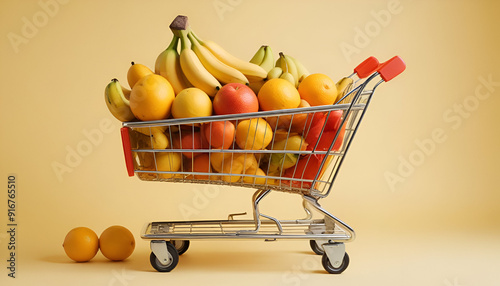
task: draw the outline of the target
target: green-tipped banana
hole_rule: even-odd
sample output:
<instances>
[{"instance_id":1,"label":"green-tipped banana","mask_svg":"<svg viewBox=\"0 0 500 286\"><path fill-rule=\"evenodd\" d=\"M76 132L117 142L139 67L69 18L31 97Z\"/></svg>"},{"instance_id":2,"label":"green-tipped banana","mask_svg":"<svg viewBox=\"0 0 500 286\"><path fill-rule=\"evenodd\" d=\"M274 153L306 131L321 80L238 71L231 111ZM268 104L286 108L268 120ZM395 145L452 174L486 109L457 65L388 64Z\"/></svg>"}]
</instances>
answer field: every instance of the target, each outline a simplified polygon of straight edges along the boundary
<instances>
[{"instance_id":1,"label":"green-tipped banana","mask_svg":"<svg viewBox=\"0 0 500 286\"><path fill-rule=\"evenodd\" d=\"M223 63L205 47L201 45L191 32L187 34L191 43L191 48L196 54L203 65L218 81L224 84L231 83L235 83L248 84L248 81L244 74L238 70Z\"/></svg>"},{"instance_id":2,"label":"green-tipped banana","mask_svg":"<svg viewBox=\"0 0 500 286\"><path fill-rule=\"evenodd\" d=\"M180 64L180 57L177 48L179 41L179 37L174 35L171 42L165 51L162 52L157 58L155 65L155 73L160 75L167 79L172 86L174 90L175 94L177 94L184 89L192 86L185 77L182 71Z\"/></svg>"},{"instance_id":3,"label":"green-tipped banana","mask_svg":"<svg viewBox=\"0 0 500 286\"><path fill-rule=\"evenodd\" d=\"M342 100L341 101L340 103L349 103L352 99L348 97L344 99L343 98L350 90L352 87L353 83L353 79L349 77L345 77L340 80L336 83L338 94L336 101Z\"/></svg>"},{"instance_id":4,"label":"green-tipped banana","mask_svg":"<svg viewBox=\"0 0 500 286\"><path fill-rule=\"evenodd\" d=\"M278 58L275 63L275 67L281 67L281 57L278 57Z\"/></svg>"},{"instance_id":5,"label":"green-tipped banana","mask_svg":"<svg viewBox=\"0 0 500 286\"><path fill-rule=\"evenodd\" d=\"M126 97L126 93L130 94L129 90L121 86L121 85L117 79L113 79L105 88L105 99L107 107L114 117L123 122L133 121L135 117L131 110L129 106L129 101Z\"/></svg>"},{"instance_id":6,"label":"green-tipped banana","mask_svg":"<svg viewBox=\"0 0 500 286\"><path fill-rule=\"evenodd\" d=\"M262 45L257 51L254 55L249 62L254 64L259 65L261 64L264 58L265 54L266 45Z\"/></svg>"},{"instance_id":7,"label":"green-tipped banana","mask_svg":"<svg viewBox=\"0 0 500 286\"><path fill-rule=\"evenodd\" d=\"M281 67L274 67L269 71L267 75L267 79L270 80L268 79L279 78L283 73L283 69L282 71Z\"/></svg>"},{"instance_id":8,"label":"green-tipped banana","mask_svg":"<svg viewBox=\"0 0 500 286\"><path fill-rule=\"evenodd\" d=\"M294 62L296 66L297 70L298 81L299 83L305 78L310 75L310 73L306 67L298 60L295 58L291 56L289 56Z\"/></svg>"},{"instance_id":9,"label":"green-tipped banana","mask_svg":"<svg viewBox=\"0 0 500 286\"><path fill-rule=\"evenodd\" d=\"M298 75L297 68L294 61L287 55L283 54L285 53L280 52L279 54L281 59L280 63L281 69L284 71L282 72L287 72L291 73L294 78L295 82L294 86L297 87L298 85Z\"/></svg>"},{"instance_id":10,"label":"green-tipped banana","mask_svg":"<svg viewBox=\"0 0 500 286\"><path fill-rule=\"evenodd\" d=\"M274 57L273 52L270 46L266 46L265 49L265 53L264 57L262 61L259 65L261 67L267 72L269 72L274 66Z\"/></svg>"}]
</instances>

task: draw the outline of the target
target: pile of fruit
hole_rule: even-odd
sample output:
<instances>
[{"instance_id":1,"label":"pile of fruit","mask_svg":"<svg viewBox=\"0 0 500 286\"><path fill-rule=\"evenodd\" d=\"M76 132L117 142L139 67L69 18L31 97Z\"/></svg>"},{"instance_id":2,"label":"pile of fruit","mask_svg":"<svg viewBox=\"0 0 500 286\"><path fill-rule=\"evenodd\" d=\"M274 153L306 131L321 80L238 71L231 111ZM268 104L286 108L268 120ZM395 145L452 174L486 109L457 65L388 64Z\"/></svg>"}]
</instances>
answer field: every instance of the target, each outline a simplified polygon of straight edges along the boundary
<instances>
[{"instance_id":1,"label":"pile of fruit","mask_svg":"<svg viewBox=\"0 0 500 286\"><path fill-rule=\"evenodd\" d=\"M202 39L191 29L185 16L177 16L170 26L173 36L170 44L156 59L154 71L142 64L133 62L126 75L130 90L114 78L105 88L105 98L108 108L115 117L122 122L163 120L174 118L203 118L203 122L195 124L132 128L131 140L138 149L171 149L173 152L135 152L136 168L144 170L173 172L158 174L148 174L164 179L183 177L189 172L187 177L202 180L217 180L230 183L265 184L294 184L293 180L289 181L270 179L269 176L307 179L312 180L318 172L325 155L310 154L304 155L294 151L327 151L338 133L333 149L338 150L343 142L344 129L339 127L343 114L340 110L329 112L300 113L277 116L262 115L240 120L219 120L213 115L252 113L333 104L341 100L352 83L352 79L344 78L336 83L327 75L309 72L299 60L281 52L276 59L269 46L262 45L249 61L237 58L212 41ZM214 149L248 150L248 152L218 152ZM284 150L284 153L270 152L256 152L251 150ZM309 188L310 184L298 182L297 186ZM174 149L191 150L180 153ZM174 172L185 172L181 176Z\"/></svg>"}]
</instances>

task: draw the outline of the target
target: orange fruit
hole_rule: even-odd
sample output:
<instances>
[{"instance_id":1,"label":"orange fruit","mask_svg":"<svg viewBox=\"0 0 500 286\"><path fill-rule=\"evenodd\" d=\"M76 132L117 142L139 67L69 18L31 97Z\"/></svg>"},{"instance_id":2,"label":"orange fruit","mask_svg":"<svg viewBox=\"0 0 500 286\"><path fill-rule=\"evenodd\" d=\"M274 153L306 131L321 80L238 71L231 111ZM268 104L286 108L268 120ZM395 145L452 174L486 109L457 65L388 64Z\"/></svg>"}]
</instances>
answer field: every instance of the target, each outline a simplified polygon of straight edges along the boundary
<instances>
[{"instance_id":1,"label":"orange fruit","mask_svg":"<svg viewBox=\"0 0 500 286\"><path fill-rule=\"evenodd\" d=\"M324 74L316 73L308 76L302 80L298 87L298 91L301 98L307 101L311 106L326 105L330 105L334 103L337 97L338 91L335 82L331 78Z\"/></svg>"},{"instance_id":2,"label":"orange fruit","mask_svg":"<svg viewBox=\"0 0 500 286\"><path fill-rule=\"evenodd\" d=\"M258 112L259 107L259 103L256 95L254 91L249 87L243 84L239 83L230 83L226 84L218 91L213 100L214 113L219 115L230 114L248 113L253 112Z\"/></svg>"},{"instance_id":3,"label":"orange fruit","mask_svg":"<svg viewBox=\"0 0 500 286\"><path fill-rule=\"evenodd\" d=\"M205 135L202 134L201 131L182 131L181 134L177 133L172 134L173 148L176 149L208 149L208 143L205 138ZM192 158L197 156L201 154L200 152L181 152L187 158Z\"/></svg>"},{"instance_id":4,"label":"orange fruit","mask_svg":"<svg viewBox=\"0 0 500 286\"><path fill-rule=\"evenodd\" d=\"M191 88L187 88L178 93L173 102L172 107L172 116L175 118L184 118L199 117L212 116L212 102L209 96L202 90L198 88L193 87Z\"/></svg>"},{"instance_id":5,"label":"orange fruit","mask_svg":"<svg viewBox=\"0 0 500 286\"><path fill-rule=\"evenodd\" d=\"M291 115L282 115L278 117L267 117L266 120L270 125L273 130L280 129L278 128L284 129L288 131L290 128L290 132L294 132L301 133L308 122L312 119L313 115L312 113L298 113ZM298 107L299 108L306 107L310 107L309 103L302 98Z\"/></svg>"},{"instance_id":6,"label":"orange fruit","mask_svg":"<svg viewBox=\"0 0 500 286\"><path fill-rule=\"evenodd\" d=\"M274 110L294 108L298 107L301 99L298 91L293 84L288 81L284 79L278 78L274 78L269 80L263 85L258 94L258 99L261 109L265 111Z\"/></svg>"},{"instance_id":7,"label":"orange fruit","mask_svg":"<svg viewBox=\"0 0 500 286\"><path fill-rule=\"evenodd\" d=\"M230 148L234 140L235 132L235 128L233 123L229 121L216 121L211 123L203 125L203 132L207 140L213 148L220 149L226 149Z\"/></svg>"},{"instance_id":8,"label":"orange fruit","mask_svg":"<svg viewBox=\"0 0 500 286\"><path fill-rule=\"evenodd\" d=\"M273 132L271 126L267 122L267 121L261 118L253 118L251 119L243 120L239 122L236 128L236 133L235 140L237 144L241 149L253 150L257 150L264 149L268 145L269 145L273 137Z\"/></svg>"},{"instance_id":9,"label":"orange fruit","mask_svg":"<svg viewBox=\"0 0 500 286\"><path fill-rule=\"evenodd\" d=\"M166 79L159 75L151 74L140 79L133 87L130 96L130 109L136 118L145 121L167 119L170 115L171 107L175 97L174 91L170 83Z\"/></svg>"},{"instance_id":10,"label":"orange fruit","mask_svg":"<svg viewBox=\"0 0 500 286\"><path fill-rule=\"evenodd\" d=\"M211 166L209 156L209 154L204 153L194 158L193 163L193 172L206 173L210 173L211 171ZM194 175L194 178L197 179L204 180L208 180L210 176L206 175Z\"/></svg>"},{"instance_id":11,"label":"orange fruit","mask_svg":"<svg viewBox=\"0 0 500 286\"><path fill-rule=\"evenodd\" d=\"M125 259L129 257L133 252L135 248L135 241L134 237L130 231L126 228L122 226L115 225L107 228L108 229L104 230L99 238L99 243L102 254L107 258L114 261L120 261Z\"/></svg>"},{"instance_id":12,"label":"orange fruit","mask_svg":"<svg viewBox=\"0 0 500 286\"><path fill-rule=\"evenodd\" d=\"M68 257L75 261L80 262L85 262L90 260L97 254L99 247L99 242L96 233L92 230L86 227L78 227L69 231L65 238L63 245L64 250Z\"/></svg>"},{"instance_id":13,"label":"orange fruit","mask_svg":"<svg viewBox=\"0 0 500 286\"><path fill-rule=\"evenodd\" d=\"M131 89L134 85L142 78L150 74L153 74L153 71L146 66L142 64L136 64L132 61L131 64L127 73L127 80Z\"/></svg>"}]
</instances>

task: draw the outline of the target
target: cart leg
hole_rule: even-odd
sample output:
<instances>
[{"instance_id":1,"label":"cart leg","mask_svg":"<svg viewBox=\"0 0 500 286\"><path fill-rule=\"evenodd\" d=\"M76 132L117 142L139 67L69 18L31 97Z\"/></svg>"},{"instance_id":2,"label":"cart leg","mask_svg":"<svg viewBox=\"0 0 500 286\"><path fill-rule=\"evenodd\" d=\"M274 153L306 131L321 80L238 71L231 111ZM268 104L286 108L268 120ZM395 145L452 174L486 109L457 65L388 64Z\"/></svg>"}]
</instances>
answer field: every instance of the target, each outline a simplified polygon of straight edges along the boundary
<instances>
[{"instance_id":1,"label":"cart leg","mask_svg":"<svg viewBox=\"0 0 500 286\"><path fill-rule=\"evenodd\" d=\"M271 192L271 190L259 190L254 193L252 198L253 210L253 214L255 225L255 229L253 230L242 230L237 232L240 233L255 233L259 231L261 224L260 216L261 218L261 216L271 220L275 222L277 226L278 230L278 234L282 234L282 227L280 222L276 218L260 213L259 208L259 204L261 200Z\"/></svg>"},{"instance_id":2,"label":"cart leg","mask_svg":"<svg viewBox=\"0 0 500 286\"><path fill-rule=\"evenodd\" d=\"M306 201L317 210L321 213L325 215L324 221L325 220L326 231L329 232L333 232L335 225L337 225L344 229L349 235L349 239L343 240L346 241L350 241L354 240L355 236L355 233L353 229L348 225L321 207L317 200L317 199L314 198L306 195L303 195L303 199Z\"/></svg>"},{"instance_id":3,"label":"cart leg","mask_svg":"<svg viewBox=\"0 0 500 286\"><path fill-rule=\"evenodd\" d=\"M312 219L312 213L308 206L308 204L306 200L303 200L302 204L303 206L303 208L306 213L306 217L301 220L308 220Z\"/></svg>"}]
</instances>

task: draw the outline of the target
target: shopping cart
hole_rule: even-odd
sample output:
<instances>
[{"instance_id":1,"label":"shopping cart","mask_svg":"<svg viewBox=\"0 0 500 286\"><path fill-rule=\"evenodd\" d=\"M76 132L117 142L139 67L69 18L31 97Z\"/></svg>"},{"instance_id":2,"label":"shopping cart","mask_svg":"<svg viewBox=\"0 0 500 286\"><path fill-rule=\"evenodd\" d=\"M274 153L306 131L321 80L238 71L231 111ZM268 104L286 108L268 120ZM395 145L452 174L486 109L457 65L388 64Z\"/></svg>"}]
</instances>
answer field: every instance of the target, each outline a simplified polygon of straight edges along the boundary
<instances>
[{"instance_id":1,"label":"shopping cart","mask_svg":"<svg viewBox=\"0 0 500 286\"><path fill-rule=\"evenodd\" d=\"M160 272L168 272L175 268L181 255L188 249L190 240L209 239L262 239L268 241L283 239L308 239L313 252L322 256L322 264L329 273L341 273L348 267L349 259L344 243L355 239L355 232L350 226L323 208L318 201L329 194L351 143L376 89L382 82L391 80L406 68L401 58L397 56L381 64L372 56L354 70L358 78L338 104L241 114L142 122L124 122L121 131L128 176L137 175L141 180L204 184L251 188L257 190L252 197L253 219L236 219L235 217L246 213L230 214L223 220L179 221L160 221L147 223L141 235L142 239L150 240L151 253L150 258L151 265ZM259 211L259 204L272 190L301 195L305 217L300 219L281 220ZM213 147L211 139L220 139L202 135L222 124L226 126L249 126L247 131L236 130L237 139L239 134L244 140L234 140L226 149ZM166 136L170 143L168 147L160 149L157 136Z\"/></svg>"}]
</instances>

